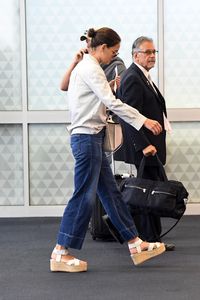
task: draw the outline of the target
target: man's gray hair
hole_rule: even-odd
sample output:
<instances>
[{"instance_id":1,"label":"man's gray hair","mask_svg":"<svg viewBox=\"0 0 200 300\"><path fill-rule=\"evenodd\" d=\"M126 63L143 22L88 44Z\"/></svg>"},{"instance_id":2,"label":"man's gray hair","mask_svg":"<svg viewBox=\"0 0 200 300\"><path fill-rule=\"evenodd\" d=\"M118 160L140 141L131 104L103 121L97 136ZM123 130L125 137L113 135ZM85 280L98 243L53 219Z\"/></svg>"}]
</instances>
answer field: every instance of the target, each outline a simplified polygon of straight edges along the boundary
<instances>
[{"instance_id":1,"label":"man's gray hair","mask_svg":"<svg viewBox=\"0 0 200 300\"><path fill-rule=\"evenodd\" d=\"M132 49L132 54L136 52L137 52L138 48L139 50L141 45L143 42L153 42L153 39L145 36L141 36L139 37L133 42Z\"/></svg>"}]
</instances>

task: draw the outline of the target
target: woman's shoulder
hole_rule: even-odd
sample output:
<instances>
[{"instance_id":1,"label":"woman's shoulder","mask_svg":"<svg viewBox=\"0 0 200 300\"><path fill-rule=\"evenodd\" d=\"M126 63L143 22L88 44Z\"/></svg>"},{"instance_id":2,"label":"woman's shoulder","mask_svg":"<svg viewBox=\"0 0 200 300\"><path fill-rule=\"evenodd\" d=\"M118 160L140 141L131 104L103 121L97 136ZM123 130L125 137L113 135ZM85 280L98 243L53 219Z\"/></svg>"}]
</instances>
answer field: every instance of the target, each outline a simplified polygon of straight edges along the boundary
<instances>
[{"instance_id":1,"label":"woman's shoulder","mask_svg":"<svg viewBox=\"0 0 200 300\"><path fill-rule=\"evenodd\" d=\"M97 60L92 56L88 54L86 54L78 65L79 65L80 68L85 68L83 67L90 68L94 68L99 66L99 64Z\"/></svg>"},{"instance_id":2,"label":"woman's shoulder","mask_svg":"<svg viewBox=\"0 0 200 300\"><path fill-rule=\"evenodd\" d=\"M105 75L102 69L96 59L92 59L94 58L87 55L77 66L74 76L85 82L90 85L91 84L92 84L95 82L103 81L105 76Z\"/></svg>"}]
</instances>

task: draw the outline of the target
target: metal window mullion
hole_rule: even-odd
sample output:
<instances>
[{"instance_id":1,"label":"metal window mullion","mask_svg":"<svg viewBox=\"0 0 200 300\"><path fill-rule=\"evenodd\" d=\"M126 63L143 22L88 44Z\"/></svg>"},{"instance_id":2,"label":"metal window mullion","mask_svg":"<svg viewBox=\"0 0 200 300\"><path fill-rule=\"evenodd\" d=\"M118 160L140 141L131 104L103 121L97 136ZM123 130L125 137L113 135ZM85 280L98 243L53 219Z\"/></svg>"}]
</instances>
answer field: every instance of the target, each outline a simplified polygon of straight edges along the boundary
<instances>
[{"instance_id":1,"label":"metal window mullion","mask_svg":"<svg viewBox=\"0 0 200 300\"><path fill-rule=\"evenodd\" d=\"M21 45L21 70L22 78L21 76L22 84L21 83L22 91L22 119L23 141L23 166L24 198L24 205L25 207L29 207L29 173L29 163L28 142L28 125L27 121L28 105L27 106L28 98L27 76L27 40L26 19L26 5L25 0L20 0L20 27L21 33L20 31Z\"/></svg>"},{"instance_id":2,"label":"metal window mullion","mask_svg":"<svg viewBox=\"0 0 200 300\"><path fill-rule=\"evenodd\" d=\"M157 4L158 22L157 27L158 33L157 38L158 36L158 48L159 52L158 63L158 83L159 89L164 96L164 0L157 0Z\"/></svg>"}]
</instances>

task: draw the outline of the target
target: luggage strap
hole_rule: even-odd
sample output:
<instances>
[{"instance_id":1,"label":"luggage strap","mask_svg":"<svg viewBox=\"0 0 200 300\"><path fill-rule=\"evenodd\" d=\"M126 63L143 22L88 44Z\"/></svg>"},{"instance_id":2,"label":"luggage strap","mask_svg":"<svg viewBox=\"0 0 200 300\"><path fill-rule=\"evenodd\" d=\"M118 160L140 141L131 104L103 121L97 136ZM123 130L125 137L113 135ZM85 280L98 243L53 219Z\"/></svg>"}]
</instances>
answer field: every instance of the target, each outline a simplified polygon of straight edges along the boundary
<instances>
[{"instance_id":1,"label":"luggage strap","mask_svg":"<svg viewBox=\"0 0 200 300\"><path fill-rule=\"evenodd\" d=\"M160 239L161 238L168 234L178 223L182 217L183 216L182 214L181 218L178 219L167 231L160 235Z\"/></svg>"}]
</instances>

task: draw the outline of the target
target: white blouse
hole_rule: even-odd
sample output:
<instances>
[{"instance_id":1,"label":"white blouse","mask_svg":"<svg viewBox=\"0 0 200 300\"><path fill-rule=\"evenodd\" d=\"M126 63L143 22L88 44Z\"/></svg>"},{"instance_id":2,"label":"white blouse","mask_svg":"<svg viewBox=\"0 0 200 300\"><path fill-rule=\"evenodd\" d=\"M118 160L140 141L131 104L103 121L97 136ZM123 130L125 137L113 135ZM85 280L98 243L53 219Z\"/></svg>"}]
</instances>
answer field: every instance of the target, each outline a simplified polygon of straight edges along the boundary
<instances>
[{"instance_id":1,"label":"white blouse","mask_svg":"<svg viewBox=\"0 0 200 300\"><path fill-rule=\"evenodd\" d=\"M71 124L68 128L70 134L84 133L87 134L96 134L102 130L105 125L107 120L106 107L111 111L138 130L142 127L147 117L145 117L132 107L124 103L120 99L116 99L112 92L103 70L96 59L89 54L86 54L81 62L76 66L71 75L68 91L69 107L71 118Z\"/></svg>"}]
</instances>

